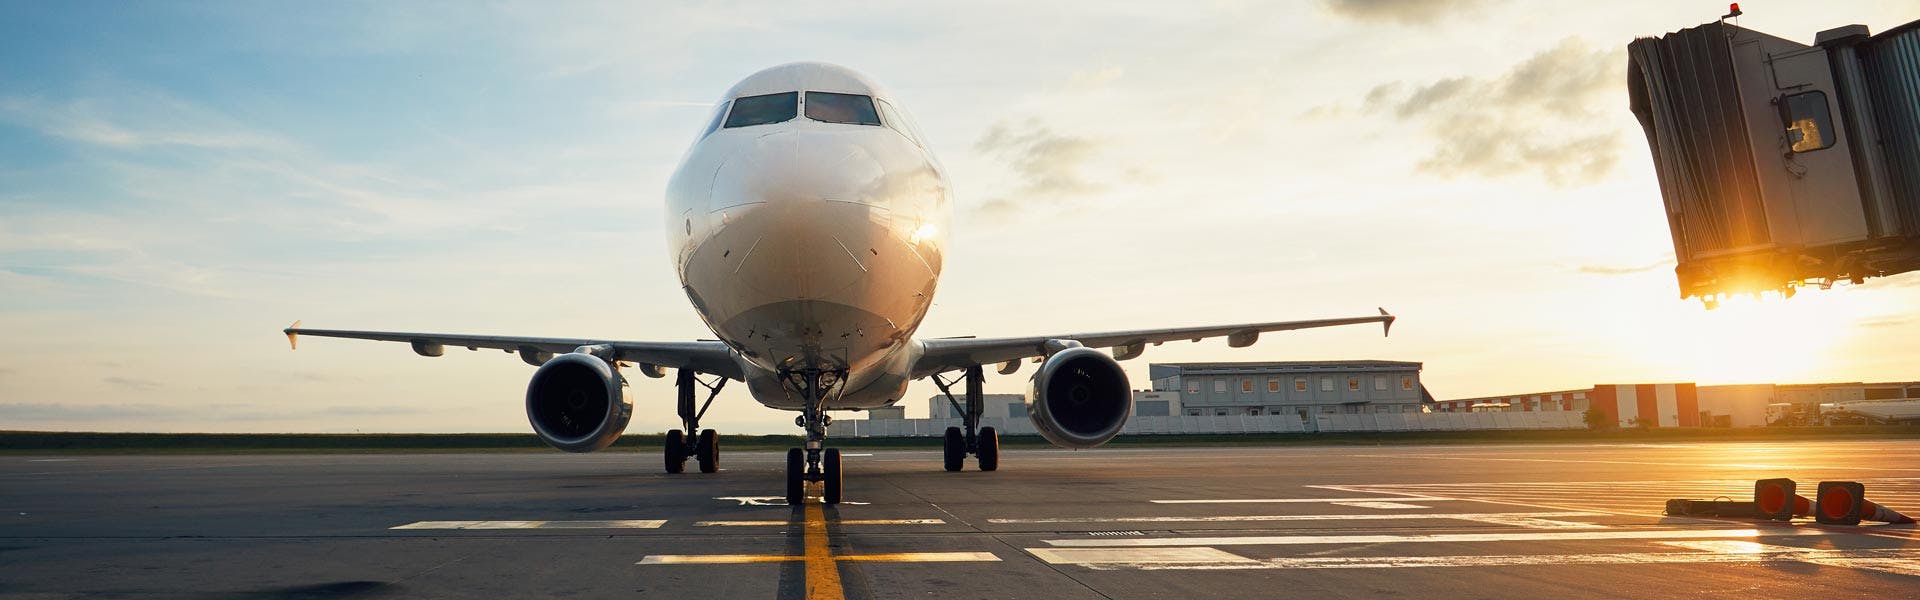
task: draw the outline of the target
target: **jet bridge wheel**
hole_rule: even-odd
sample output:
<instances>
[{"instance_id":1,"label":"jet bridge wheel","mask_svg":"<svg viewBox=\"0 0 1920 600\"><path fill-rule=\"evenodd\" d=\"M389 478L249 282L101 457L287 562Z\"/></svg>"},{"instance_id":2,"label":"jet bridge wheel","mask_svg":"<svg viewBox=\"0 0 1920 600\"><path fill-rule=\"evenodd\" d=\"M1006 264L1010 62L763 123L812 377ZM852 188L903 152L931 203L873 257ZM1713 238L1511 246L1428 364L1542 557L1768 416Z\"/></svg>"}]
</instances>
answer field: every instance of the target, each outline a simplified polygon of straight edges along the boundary
<instances>
[{"instance_id":1,"label":"jet bridge wheel","mask_svg":"<svg viewBox=\"0 0 1920 600\"><path fill-rule=\"evenodd\" d=\"M959 427L949 427L945 429L944 440L944 467L946 471L955 472L962 470L967 453L963 434Z\"/></svg>"},{"instance_id":2,"label":"jet bridge wheel","mask_svg":"<svg viewBox=\"0 0 1920 600\"><path fill-rule=\"evenodd\" d=\"M676 474L683 472L687 458L685 439L682 430L674 429L667 433L665 441L665 469L667 473Z\"/></svg>"},{"instance_id":3,"label":"jet bridge wheel","mask_svg":"<svg viewBox=\"0 0 1920 600\"><path fill-rule=\"evenodd\" d=\"M700 432L697 443L696 458L699 464L699 470L703 473L715 473L718 469L719 444L717 430L707 429Z\"/></svg>"},{"instance_id":4,"label":"jet bridge wheel","mask_svg":"<svg viewBox=\"0 0 1920 600\"><path fill-rule=\"evenodd\" d=\"M799 506L804 502L805 476L805 463L803 450L799 448L789 448L786 459L786 501L791 506Z\"/></svg>"},{"instance_id":5,"label":"jet bridge wheel","mask_svg":"<svg viewBox=\"0 0 1920 600\"><path fill-rule=\"evenodd\" d=\"M822 502L826 504L838 504L841 500L842 484L841 454L839 449L830 448L824 450L822 469L823 469L823 489Z\"/></svg>"},{"instance_id":6,"label":"jet bridge wheel","mask_svg":"<svg viewBox=\"0 0 1920 600\"><path fill-rule=\"evenodd\" d=\"M980 471L988 472L997 470L998 460L998 440L996 428L991 427L982 427L977 434L976 448L975 453L978 460L978 467Z\"/></svg>"}]
</instances>

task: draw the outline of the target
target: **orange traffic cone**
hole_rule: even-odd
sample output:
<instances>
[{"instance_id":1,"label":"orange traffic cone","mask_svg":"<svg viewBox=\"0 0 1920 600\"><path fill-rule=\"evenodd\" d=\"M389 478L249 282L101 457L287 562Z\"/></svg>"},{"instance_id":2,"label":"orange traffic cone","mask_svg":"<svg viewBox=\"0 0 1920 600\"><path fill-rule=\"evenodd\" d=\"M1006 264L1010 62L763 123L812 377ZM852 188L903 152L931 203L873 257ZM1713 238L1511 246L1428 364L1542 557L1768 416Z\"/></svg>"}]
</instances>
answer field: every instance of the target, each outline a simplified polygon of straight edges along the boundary
<instances>
[{"instance_id":1,"label":"orange traffic cone","mask_svg":"<svg viewBox=\"0 0 1920 600\"><path fill-rule=\"evenodd\" d=\"M1916 523L1914 519L1865 499L1863 485L1856 482L1820 482L1817 491L1817 504L1814 516L1818 522L1825 524L1855 525L1864 520L1899 524Z\"/></svg>"},{"instance_id":2,"label":"orange traffic cone","mask_svg":"<svg viewBox=\"0 0 1920 600\"><path fill-rule=\"evenodd\" d=\"M1805 497L1796 494L1796 483L1790 479L1781 478L1760 480L1755 483L1754 500L1757 509L1765 518L1782 521L1789 521L1796 517L1810 516L1813 512L1813 503Z\"/></svg>"}]
</instances>

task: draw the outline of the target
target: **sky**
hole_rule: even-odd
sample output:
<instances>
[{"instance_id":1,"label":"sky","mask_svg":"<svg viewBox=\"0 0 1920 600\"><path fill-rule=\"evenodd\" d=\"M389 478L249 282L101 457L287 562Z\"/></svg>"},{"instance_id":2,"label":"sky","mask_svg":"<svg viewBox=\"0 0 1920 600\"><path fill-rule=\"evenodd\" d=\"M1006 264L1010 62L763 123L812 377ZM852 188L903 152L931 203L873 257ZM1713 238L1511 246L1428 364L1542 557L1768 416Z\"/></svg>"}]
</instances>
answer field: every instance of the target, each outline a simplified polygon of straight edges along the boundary
<instances>
[{"instance_id":1,"label":"sky","mask_svg":"<svg viewBox=\"0 0 1920 600\"><path fill-rule=\"evenodd\" d=\"M522 399L532 368L498 351L419 358L402 344L309 338L291 352L279 330L299 318L309 327L656 340L711 338L677 288L661 227L665 181L724 89L755 70L800 59L842 63L886 83L916 117L951 176L958 208L943 281L921 336L1014 335L1365 315L1383 306L1400 316L1390 339L1362 326L1268 335L1246 350L1217 341L1163 345L1124 365L1142 389L1148 362L1373 359L1423 361L1423 383L1440 399L1642 382L1735 383L1920 380L1920 275L1895 276L1784 299L1733 299L1714 312L1678 297L1671 243L1645 140L1627 107L1625 44L1718 18L1724 3L1655 1L1572 3L1454 0L1165 3L1106 1L951 3L0 2L0 430L396 432L528 431ZM1745 2L1741 25L1806 43L1821 29L1859 22L1879 32L1920 17L1920 0L1847 2ZM716 403L706 423L727 433L792 433L791 414L760 407L734 385ZM634 433L676 427L671 379L634 378ZM924 416L932 385L917 382L903 401L910 416ZM1023 392L1030 370L986 381L987 392Z\"/></svg>"}]
</instances>

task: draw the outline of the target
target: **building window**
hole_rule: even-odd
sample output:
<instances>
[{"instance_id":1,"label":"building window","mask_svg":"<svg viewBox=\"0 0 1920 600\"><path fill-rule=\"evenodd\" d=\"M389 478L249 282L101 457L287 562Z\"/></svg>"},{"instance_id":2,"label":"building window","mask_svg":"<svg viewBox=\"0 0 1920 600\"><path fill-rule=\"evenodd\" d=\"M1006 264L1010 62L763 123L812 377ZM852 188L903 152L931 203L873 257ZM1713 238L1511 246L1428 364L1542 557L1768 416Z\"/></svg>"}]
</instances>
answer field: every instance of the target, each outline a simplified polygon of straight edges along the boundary
<instances>
[{"instance_id":1,"label":"building window","mask_svg":"<svg viewBox=\"0 0 1920 600\"><path fill-rule=\"evenodd\" d=\"M1186 390L1188 394L1199 394L1201 391L1201 383L1197 380L1188 380L1186 386Z\"/></svg>"},{"instance_id":2,"label":"building window","mask_svg":"<svg viewBox=\"0 0 1920 600\"><path fill-rule=\"evenodd\" d=\"M1348 381L1348 389L1351 391L1358 391L1360 387L1359 377L1350 377Z\"/></svg>"},{"instance_id":3,"label":"building window","mask_svg":"<svg viewBox=\"0 0 1920 600\"><path fill-rule=\"evenodd\" d=\"M1303 392L1307 391L1307 378L1296 378L1294 381L1294 388L1296 392Z\"/></svg>"},{"instance_id":4,"label":"building window","mask_svg":"<svg viewBox=\"0 0 1920 600\"><path fill-rule=\"evenodd\" d=\"M1223 394L1227 392L1227 381L1223 378L1214 380L1214 392Z\"/></svg>"},{"instance_id":5,"label":"building window","mask_svg":"<svg viewBox=\"0 0 1920 600\"><path fill-rule=\"evenodd\" d=\"M1189 416L1201 416L1201 410L1196 408L1197 409L1187 409L1186 413L1188 417Z\"/></svg>"},{"instance_id":6,"label":"building window","mask_svg":"<svg viewBox=\"0 0 1920 600\"><path fill-rule=\"evenodd\" d=\"M1280 381L1276 378L1271 378L1267 380L1269 392L1280 392Z\"/></svg>"},{"instance_id":7,"label":"building window","mask_svg":"<svg viewBox=\"0 0 1920 600\"><path fill-rule=\"evenodd\" d=\"M1251 393L1253 390L1253 381L1250 379L1243 379L1241 382L1241 393Z\"/></svg>"},{"instance_id":8,"label":"building window","mask_svg":"<svg viewBox=\"0 0 1920 600\"><path fill-rule=\"evenodd\" d=\"M1404 391L1411 391L1413 388L1413 378L1409 376L1403 376L1400 380L1401 389Z\"/></svg>"},{"instance_id":9,"label":"building window","mask_svg":"<svg viewBox=\"0 0 1920 600\"><path fill-rule=\"evenodd\" d=\"M1228 408L1217 408L1213 410L1215 416L1227 416L1228 412Z\"/></svg>"},{"instance_id":10,"label":"building window","mask_svg":"<svg viewBox=\"0 0 1920 600\"><path fill-rule=\"evenodd\" d=\"M1249 407L1247 410L1247 416L1260 416L1262 413L1262 409L1259 407Z\"/></svg>"},{"instance_id":11,"label":"building window","mask_svg":"<svg viewBox=\"0 0 1920 600\"><path fill-rule=\"evenodd\" d=\"M1334 380L1330 377L1323 377L1321 380L1321 391L1326 392L1330 392L1334 391Z\"/></svg>"},{"instance_id":12,"label":"building window","mask_svg":"<svg viewBox=\"0 0 1920 600\"><path fill-rule=\"evenodd\" d=\"M1376 376L1374 380L1374 391L1386 391L1388 387L1387 377L1383 376Z\"/></svg>"}]
</instances>

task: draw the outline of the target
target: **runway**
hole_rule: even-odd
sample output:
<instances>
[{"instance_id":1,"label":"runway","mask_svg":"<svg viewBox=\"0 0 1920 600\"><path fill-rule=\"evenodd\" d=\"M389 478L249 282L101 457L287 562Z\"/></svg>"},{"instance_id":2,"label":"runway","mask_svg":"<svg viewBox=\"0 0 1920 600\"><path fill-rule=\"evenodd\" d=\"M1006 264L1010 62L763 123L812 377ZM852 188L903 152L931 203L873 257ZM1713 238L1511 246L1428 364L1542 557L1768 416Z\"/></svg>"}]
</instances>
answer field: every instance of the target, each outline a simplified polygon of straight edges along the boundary
<instances>
[{"instance_id":1,"label":"runway","mask_svg":"<svg viewBox=\"0 0 1920 600\"><path fill-rule=\"evenodd\" d=\"M1004 451L999 472L942 472L937 451L848 450L845 504L794 509L779 501L781 453L727 452L718 474L663 474L656 453L132 456L0 455L0 598L676 597L683 598L1262 598L1282 597L1541 598L1795 597L1811 592L1882 598L1920 597L1920 534L1911 526L1844 527L1662 517L1666 497L1749 496L1754 478L1793 477L1808 491L1820 480L1861 480L1870 499L1915 515L1920 507L1920 440L1773 444L1535 445L1019 450Z\"/></svg>"}]
</instances>

